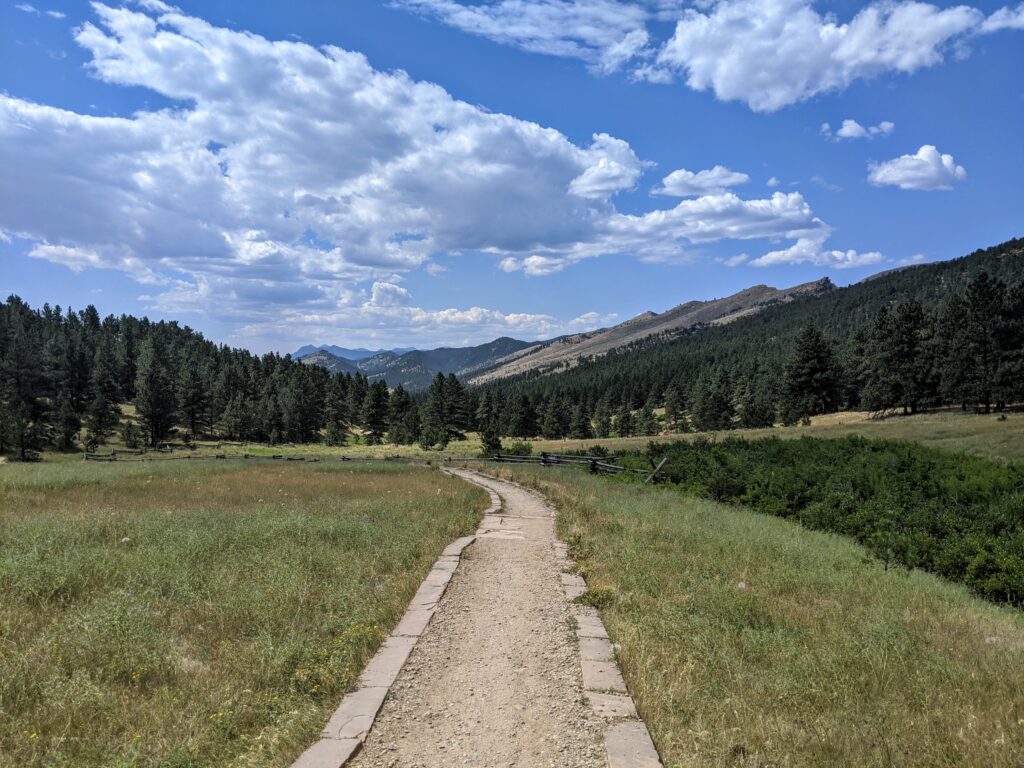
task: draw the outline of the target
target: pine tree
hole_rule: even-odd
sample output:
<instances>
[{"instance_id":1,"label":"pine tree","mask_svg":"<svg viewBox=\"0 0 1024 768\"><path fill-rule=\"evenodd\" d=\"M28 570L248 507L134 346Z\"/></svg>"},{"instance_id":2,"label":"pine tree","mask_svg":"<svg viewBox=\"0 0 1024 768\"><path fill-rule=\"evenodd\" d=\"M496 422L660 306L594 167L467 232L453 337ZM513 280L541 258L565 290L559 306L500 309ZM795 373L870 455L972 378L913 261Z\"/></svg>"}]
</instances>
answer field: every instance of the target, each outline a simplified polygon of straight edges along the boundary
<instances>
[{"instance_id":1,"label":"pine tree","mask_svg":"<svg viewBox=\"0 0 1024 768\"><path fill-rule=\"evenodd\" d=\"M573 408L570 425L569 436L574 439L591 439L594 435L591 419L586 407L586 404L581 402Z\"/></svg>"},{"instance_id":2,"label":"pine tree","mask_svg":"<svg viewBox=\"0 0 1024 768\"><path fill-rule=\"evenodd\" d=\"M570 414L565 402L559 397L553 395L545 405L541 428L542 436L549 439L563 439L567 434L570 418Z\"/></svg>"},{"instance_id":3,"label":"pine tree","mask_svg":"<svg viewBox=\"0 0 1024 768\"><path fill-rule=\"evenodd\" d=\"M1002 329L1002 317L1006 296L1005 284L990 277L987 272L982 272L969 283L964 295L965 314L961 319L967 344L967 358L966 393L974 404L979 405L983 413L989 413L995 398L996 380L1001 361L1001 352L998 342Z\"/></svg>"},{"instance_id":4,"label":"pine tree","mask_svg":"<svg viewBox=\"0 0 1024 768\"><path fill-rule=\"evenodd\" d=\"M448 374L445 385L445 392L447 424L450 439L464 439L464 432L469 428L468 400L466 390L455 374Z\"/></svg>"},{"instance_id":5,"label":"pine tree","mask_svg":"<svg viewBox=\"0 0 1024 768\"><path fill-rule=\"evenodd\" d=\"M55 443L59 450L71 450L75 448L75 441L81 428L81 421L74 408L69 395L62 393L58 398L55 410L56 414L56 438Z\"/></svg>"},{"instance_id":6,"label":"pine tree","mask_svg":"<svg viewBox=\"0 0 1024 768\"><path fill-rule=\"evenodd\" d=\"M659 422L653 408L652 404L649 402L644 404L639 413L637 421L637 432L642 435L647 436L657 435L659 431Z\"/></svg>"},{"instance_id":7,"label":"pine tree","mask_svg":"<svg viewBox=\"0 0 1024 768\"><path fill-rule=\"evenodd\" d=\"M594 418L595 424L595 436L602 439L606 439L611 435L612 427L612 421L610 411L606 400L602 399L599 402L595 410Z\"/></svg>"},{"instance_id":8,"label":"pine tree","mask_svg":"<svg viewBox=\"0 0 1024 768\"><path fill-rule=\"evenodd\" d=\"M446 448L449 440L447 402L447 382L444 374L438 373L429 388L424 408L421 415L420 445L426 450L439 444L442 450Z\"/></svg>"},{"instance_id":9,"label":"pine tree","mask_svg":"<svg viewBox=\"0 0 1024 768\"><path fill-rule=\"evenodd\" d=\"M391 392L387 412L387 430L388 440L395 445L414 444L420 436L416 433L411 433L406 429L409 425L407 417L414 404L412 398L400 383Z\"/></svg>"},{"instance_id":10,"label":"pine tree","mask_svg":"<svg viewBox=\"0 0 1024 768\"><path fill-rule=\"evenodd\" d=\"M368 380L364 374L357 372L353 377L348 393L348 410L352 417L354 423L361 425L362 410L369 387Z\"/></svg>"},{"instance_id":11,"label":"pine tree","mask_svg":"<svg viewBox=\"0 0 1024 768\"><path fill-rule=\"evenodd\" d=\"M151 334L141 346L139 355L135 385L136 397L135 403L138 415L146 431L149 445L154 446L167 436L173 426L175 415L174 395L169 374L166 367L164 346L157 334Z\"/></svg>"},{"instance_id":12,"label":"pine tree","mask_svg":"<svg viewBox=\"0 0 1024 768\"><path fill-rule=\"evenodd\" d=\"M503 449L500 435L496 425L496 420L492 420L487 421L480 434L481 438L481 456L486 457L492 457L501 453Z\"/></svg>"},{"instance_id":13,"label":"pine tree","mask_svg":"<svg viewBox=\"0 0 1024 768\"><path fill-rule=\"evenodd\" d=\"M368 444L379 444L382 440L387 429L389 394L387 384L382 379L375 382L369 387L364 403L362 413L362 422Z\"/></svg>"},{"instance_id":14,"label":"pine tree","mask_svg":"<svg viewBox=\"0 0 1024 768\"><path fill-rule=\"evenodd\" d=\"M664 399L665 403L665 416L668 428L674 431L679 430L681 421L683 418L685 407L685 400L677 384L674 381L668 388L665 393Z\"/></svg>"},{"instance_id":15,"label":"pine tree","mask_svg":"<svg viewBox=\"0 0 1024 768\"><path fill-rule=\"evenodd\" d=\"M768 381L763 374L757 372L746 381L740 392L738 408L738 414L741 426L752 429L767 428L774 426L776 417L775 396Z\"/></svg>"},{"instance_id":16,"label":"pine tree","mask_svg":"<svg viewBox=\"0 0 1024 768\"><path fill-rule=\"evenodd\" d=\"M1001 404L1019 402L1024 402L1024 280L1007 292L1000 335L998 342L1000 353L1000 360L996 375L996 400Z\"/></svg>"},{"instance_id":17,"label":"pine tree","mask_svg":"<svg viewBox=\"0 0 1024 768\"><path fill-rule=\"evenodd\" d=\"M347 380L343 374L337 374L328 383L325 389L324 401L325 443L330 446L342 446L346 444L347 428L350 421L347 399Z\"/></svg>"},{"instance_id":18,"label":"pine tree","mask_svg":"<svg viewBox=\"0 0 1024 768\"><path fill-rule=\"evenodd\" d=\"M209 399L208 389L201 372L199 361L196 354L196 350L189 350L184 364L180 366L176 389L178 409L188 428L190 434L194 440L204 431Z\"/></svg>"},{"instance_id":19,"label":"pine tree","mask_svg":"<svg viewBox=\"0 0 1024 768\"><path fill-rule=\"evenodd\" d=\"M535 436L538 432L536 412L528 396L522 393L520 396L511 398L512 402L508 417L508 426L505 432L512 437L526 438Z\"/></svg>"},{"instance_id":20,"label":"pine tree","mask_svg":"<svg viewBox=\"0 0 1024 768\"><path fill-rule=\"evenodd\" d=\"M87 411L86 424L91 442L95 445L103 443L116 428L121 414L119 405L120 389L117 380L118 365L113 352L113 346L108 335L104 334L100 338L94 358L91 380L92 399Z\"/></svg>"},{"instance_id":21,"label":"pine tree","mask_svg":"<svg viewBox=\"0 0 1024 768\"><path fill-rule=\"evenodd\" d=\"M732 429L735 416L735 408L731 380L726 370L720 369L713 374L703 373L698 380L691 398L692 406L691 416L696 429L702 431L725 430Z\"/></svg>"},{"instance_id":22,"label":"pine tree","mask_svg":"<svg viewBox=\"0 0 1024 768\"><path fill-rule=\"evenodd\" d=\"M815 415L834 412L838 409L839 373L832 347L816 327L808 325L797 339L795 351L786 369L784 407L787 423Z\"/></svg>"},{"instance_id":23,"label":"pine tree","mask_svg":"<svg viewBox=\"0 0 1024 768\"><path fill-rule=\"evenodd\" d=\"M617 436L622 437L629 437L633 435L635 430L634 425L633 416L628 404L624 404L619 410L615 419L615 431Z\"/></svg>"}]
</instances>

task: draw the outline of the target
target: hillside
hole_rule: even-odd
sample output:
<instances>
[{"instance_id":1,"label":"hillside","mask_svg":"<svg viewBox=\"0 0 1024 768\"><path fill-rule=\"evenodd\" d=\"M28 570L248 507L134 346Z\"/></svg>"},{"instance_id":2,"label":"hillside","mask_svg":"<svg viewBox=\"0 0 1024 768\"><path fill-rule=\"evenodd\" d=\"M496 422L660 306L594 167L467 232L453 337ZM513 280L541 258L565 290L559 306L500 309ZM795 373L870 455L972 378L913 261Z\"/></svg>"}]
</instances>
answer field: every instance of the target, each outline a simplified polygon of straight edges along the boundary
<instances>
[{"instance_id":1,"label":"hillside","mask_svg":"<svg viewBox=\"0 0 1024 768\"><path fill-rule=\"evenodd\" d=\"M601 356L615 349L652 337L668 340L695 326L728 323L776 304L790 302L797 298L831 292L835 287L827 277L821 280L785 289L778 289L764 285L757 285L721 299L686 302L662 313L647 312L613 327L560 338L526 347L496 362L494 366L468 379L470 383L477 384L538 370L550 370L571 364L583 357Z\"/></svg>"},{"instance_id":2,"label":"hillside","mask_svg":"<svg viewBox=\"0 0 1024 768\"><path fill-rule=\"evenodd\" d=\"M326 350L317 350L298 358L298 362L308 365L316 365L326 369L332 373L346 373L353 374L358 371L356 364L347 359L336 355Z\"/></svg>"},{"instance_id":3,"label":"hillside","mask_svg":"<svg viewBox=\"0 0 1024 768\"><path fill-rule=\"evenodd\" d=\"M915 300L928 312L940 311L975 277L983 272L1011 286L1024 280L1024 240L1016 239L957 259L890 270L848 287L806 291L786 301L778 301L756 312L738 313L715 322L699 320L668 341L652 335L619 347L606 354L580 358L575 366L542 376L527 367L518 373L531 373L496 382L494 374L472 380L509 393L527 394L534 401L557 396L592 405L603 398L614 404L627 402L637 409L650 399L660 400L671 385L683 393L690 393L702 376L721 375L735 384L755 380L765 390L776 390L783 369L802 330L810 326L820 329L842 359L851 353L855 333L864 329L883 308L890 308L902 301Z\"/></svg>"},{"instance_id":4,"label":"hillside","mask_svg":"<svg viewBox=\"0 0 1024 768\"><path fill-rule=\"evenodd\" d=\"M533 371L548 371L573 364L581 358L598 356L652 337L665 342L694 327L728 323L771 306L832 291L836 288L828 278L820 280L784 289L757 285L721 299L687 302L661 313L647 312L615 326L538 342L528 342L506 337L473 347L407 351L387 350L366 354L367 350L352 350L324 345L317 349L308 344L296 353L300 361L320 365L333 372L362 372L371 380L383 379L391 386L401 385L412 391L425 389L437 373L454 373L471 384L480 384Z\"/></svg>"}]
</instances>

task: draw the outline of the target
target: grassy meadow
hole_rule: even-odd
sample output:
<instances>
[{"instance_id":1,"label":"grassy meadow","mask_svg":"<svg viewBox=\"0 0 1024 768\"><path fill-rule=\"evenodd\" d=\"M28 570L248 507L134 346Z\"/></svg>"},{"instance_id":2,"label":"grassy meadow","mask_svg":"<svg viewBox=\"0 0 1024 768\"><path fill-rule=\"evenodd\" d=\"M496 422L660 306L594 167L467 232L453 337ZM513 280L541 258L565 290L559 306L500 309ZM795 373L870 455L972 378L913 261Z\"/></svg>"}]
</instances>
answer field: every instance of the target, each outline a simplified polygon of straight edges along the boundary
<instances>
[{"instance_id":1,"label":"grassy meadow","mask_svg":"<svg viewBox=\"0 0 1024 768\"><path fill-rule=\"evenodd\" d=\"M687 497L673 489L615 482L570 469L500 468L501 475L546 492L560 511L557 526L589 582L588 600L599 606L613 641L620 644L619 661L667 768L686 766L1021 766L1024 758L1024 613L984 602L963 588L919 571L886 568L855 542L836 535L806 530L795 523L710 501Z\"/></svg>"},{"instance_id":2,"label":"grassy meadow","mask_svg":"<svg viewBox=\"0 0 1024 768\"><path fill-rule=\"evenodd\" d=\"M912 415L875 418L865 412L846 412L814 417L809 425L763 429L738 429L729 431L675 434L650 437L609 438L584 440L567 439L561 440L529 439L535 453L581 450L598 444L612 451L642 451L652 440L663 442L668 439L693 439L700 436L719 439L731 436L753 439L770 435L786 439L807 436L828 438L855 435L875 438L911 440L942 449L967 453L994 460L1024 462L1024 411L1005 413L1005 421L996 414L983 415L956 411L937 411ZM257 445L212 447L202 447L190 453L194 456L242 456L297 455L327 459L345 456L356 458L402 457L437 461L448 455L461 457L478 456L481 449L478 435L471 433L466 440L451 442L444 451L424 451L417 446L369 445L355 439L344 447L331 447L320 444L269 447ZM46 452L45 461L82 461L81 453ZM120 447L116 436L101 452ZM120 461L134 460L132 456L121 456ZM184 456L187 452L175 451L174 457ZM151 453L147 458L165 458ZM504 438L505 443L513 442L514 438Z\"/></svg>"},{"instance_id":3,"label":"grassy meadow","mask_svg":"<svg viewBox=\"0 0 1024 768\"><path fill-rule=\"evenodd\" d=\"M192 768L286 765L311 742L367 660L398 619L439 552L449 541L474 529L488 497L481 490L426 468L386 465L146 462L101 464L77 462L0 466L0 765L11 768L69 766Z\"/></svg>"}]
</instances>

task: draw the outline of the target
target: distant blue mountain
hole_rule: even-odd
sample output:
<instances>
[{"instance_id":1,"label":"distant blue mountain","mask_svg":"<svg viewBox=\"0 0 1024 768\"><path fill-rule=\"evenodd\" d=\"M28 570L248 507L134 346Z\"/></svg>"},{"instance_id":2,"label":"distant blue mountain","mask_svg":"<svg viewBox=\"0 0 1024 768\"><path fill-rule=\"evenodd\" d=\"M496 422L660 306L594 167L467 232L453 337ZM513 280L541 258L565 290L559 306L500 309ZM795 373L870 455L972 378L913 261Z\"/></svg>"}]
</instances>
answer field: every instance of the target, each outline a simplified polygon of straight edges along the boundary
<instances>
[{"instance_id":1,"label":"distant blue mountain","mask_svg":"<svg viewBox=\"0 0 1024 768\"><path fill-rule=\"evenodd\" d=\"M370 358L382 353L391 352L399 355L415 350L414 347L403 348L370 350L363 348L350 349L332 345L305 345L292 354L292 359L299 359L320 350L326 351L335 356L354 362Z\"/></svg>"},{"instance_id":2,"label":"distant blue mountain","mask_svg":"<svg viewBox=\"0 0 1024 768\"><path fill-rule=\"evenodd\" d=\"M401 385L411 392L426 389L438 373L453 373L461 377L488 368L508 356L537 344L505 337L501 337L485 344L463 348L440 348L429 350L419 350L412 348L372 351L364 349L349 349L328 345L319 346L307 345L298 350L292 357L306 363L320 366L334 373L350 373L360 372L371 380L384 379L389 386Z\"/></svg>"}]
</instances>

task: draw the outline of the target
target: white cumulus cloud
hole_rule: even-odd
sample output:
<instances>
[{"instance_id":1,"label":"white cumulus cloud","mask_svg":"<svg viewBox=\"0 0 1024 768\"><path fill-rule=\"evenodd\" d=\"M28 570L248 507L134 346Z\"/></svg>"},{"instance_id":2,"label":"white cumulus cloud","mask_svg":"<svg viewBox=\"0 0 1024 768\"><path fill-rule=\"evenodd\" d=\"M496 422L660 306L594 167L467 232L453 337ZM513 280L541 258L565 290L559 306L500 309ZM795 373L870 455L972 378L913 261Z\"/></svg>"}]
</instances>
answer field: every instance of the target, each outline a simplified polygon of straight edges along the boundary
<instances>
[{"instance_id":1,"label":"white cumulus cloud","mask_svg":"<svg viewBox=\"0 0 1024 768\"><path fill-rule=\"evenodd\" d=\"M987 18L981 25L981 31L989 33L1004 30L1024 30L1024 2L1014 8L1004 7L996 11Z\"/></svg>"},{"instance_id":2,"label":"white cumulus cloud","mask_svg":"<svg viewBox=\"0 0 1024 768\"><path fill-rule=\"evenodd\" d=\"M873 138L892 134L896 125L890 121L882 121L876 126L864 126L852 119L844 119L840 127L833 132L830 123L822 123L821 130L822 135L836 141L847 139Z\"/></svg>"},{"instance_id":3,"label":"white cumulus cloud","mask_svg":"<svg viewBox=\"0 0 1024 768\"><path fill-rule=\"evenodd\" d=\"M377 307L390 307L407 306L411 300L411 296L408 290L393 283L383 282L378 281L373 283L370 305Z\"/></svg>"},{"instance_id":4,"label":"white cumulus cloud","mask_svg":"<svg viewBox=\"0 0 1024 768\"><path fill-rule=\"evenodd\" d=\"M674 34L659 53L658 65L682 73L691 89L712 90L719 99L744 101L755 111L770 112L824 92L844 89L854 81L890 72L909 73L942 62L948 45L982 22L983 13L963 5L945 9L923 2L887 2L868 5L845 24L820 14L805 0L721 0L705 11L688 9L679 21Z\"/></svg>"},{"instance_id":5,"label":"white cumulus cloud","mask_svg":"<svg viewBox=\"0 0 1024 768\"><path fill-rule=\"evenodd\" d=\"M868 180L873 184L895 186L907 190L942 190L952 188L954 184L965 179L967 174L963 166L957 165L952 155L940 153L933 145L924 145L913 155L904 155L888 161L870 164Z\"/></svg>"},{"instance_id":6,"label":"white cumulus cloud","mask_svg":"<svg viewBox=\"0 0 1024 768\"><path fill-rule=\"evenodd\" d=\"M854 268L873 265L882 261L884 257L878 252L858 252L854 250L833 250L823 248L823 240L819 237L809 237L800 239L790 247L769 252L749 262L752 266L765 267L787 264L807 264L838 269Z\"/></svg>"},{"instance_id":7,"label":"white cumulus cloud","mask_svg":"<svg viewBox=\"0 0 1024 768\"><path fill-rule=\"evenodd\" d=\"M749 176L744 173L732 171L724 166L716 165L711 169L694 172L684 169L679 169L672 172L663 179L661 186L653 190L655 194L682 197L688 197L709 194L719 194L734 186L744 184L749 181Z\"/></svg>"}]
</instances>

